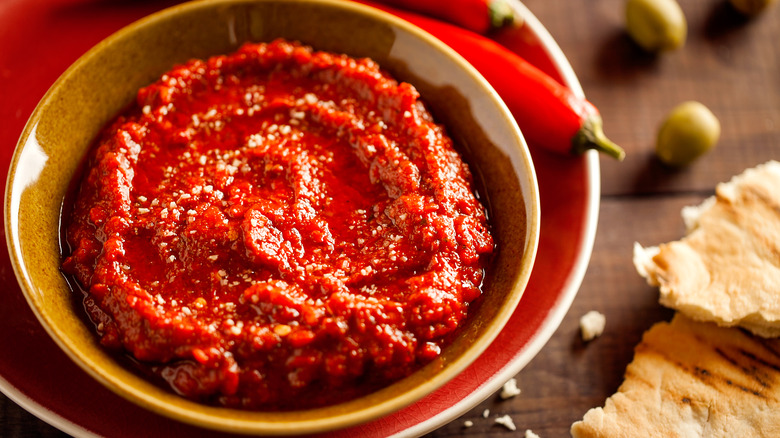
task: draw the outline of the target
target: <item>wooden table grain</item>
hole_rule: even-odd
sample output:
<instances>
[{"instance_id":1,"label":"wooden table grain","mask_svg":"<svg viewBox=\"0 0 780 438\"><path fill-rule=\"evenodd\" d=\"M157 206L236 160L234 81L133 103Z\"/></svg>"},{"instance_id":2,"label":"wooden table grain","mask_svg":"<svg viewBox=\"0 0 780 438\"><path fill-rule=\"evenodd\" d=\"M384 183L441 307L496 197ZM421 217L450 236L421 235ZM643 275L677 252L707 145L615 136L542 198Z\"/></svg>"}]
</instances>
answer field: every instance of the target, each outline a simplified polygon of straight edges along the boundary
<instances>
[{"instance_id":1,"label":"wooden table grain","mask_svg":"<svg viewBox=\"0 0 780 438\"><path fill-rule=\"evenodd\" d=\"M725 0L678 0L688 21L688 37L684 48L655 56L643 52L629 40L624 30L624 0L524 0L527 7L540 19L568 57L589 99L602 111L607 135L626 149L627 157L622 163L601 157L601 205L598 230L590 264L578 294L562 324L541 352L516 377L521 394L505 401L493 395L459 419L427 435L432 438L522 436L527 428L544 438L569 436L569 426L591 408L598 406L621 385L623 373L643 332L656 322L670 319L672 312L657 303L657 291L637 275L631 263L633 242L651 245L680 238L685 231L679 212L683 206L696 204L712 194L715 185L748 168L780 156L780 11L777 5L757 17L745 18L732 9ZM670 169L658 164L653 155L655 136L662 118L673 106L686 100L697 100L708 106L721 121L722 136L716 148L686 169ZM0 437L58 437L65 436L0 395ZM580 339L579 318L591 309L607 315L604 335L586 344ZM509 415L519 430L512 432L494 422L496 416ZM470 427L463 426L467 420L474 424Z\"/></svg>"}]
</instances>

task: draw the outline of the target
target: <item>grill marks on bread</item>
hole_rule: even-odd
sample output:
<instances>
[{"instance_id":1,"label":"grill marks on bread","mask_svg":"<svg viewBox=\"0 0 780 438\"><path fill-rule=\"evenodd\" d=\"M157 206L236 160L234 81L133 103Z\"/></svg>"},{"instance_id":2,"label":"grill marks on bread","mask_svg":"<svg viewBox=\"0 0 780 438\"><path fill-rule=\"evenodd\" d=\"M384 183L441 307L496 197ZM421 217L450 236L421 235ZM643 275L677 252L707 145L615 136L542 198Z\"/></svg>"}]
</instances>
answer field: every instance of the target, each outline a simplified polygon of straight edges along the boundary
<instances>
[{"instance_id":1,"label":"grill marks on bread","mask_svg":"<svg viewBox=\"0 0 780 438\"><path fill-rule=\"evenodd\" d=\"M704 436L780 436L780 340L762 339L742 330L718 327L710 323L696 322L678 313L670 323L658 323L646 332L641 343L636 347L633 361L627 368L624 381L616 393L607 400L604 407L591 409L582 420L573 425L571 431L574 438L629 436L699 437Z\"/></svg>"}]
</instances>

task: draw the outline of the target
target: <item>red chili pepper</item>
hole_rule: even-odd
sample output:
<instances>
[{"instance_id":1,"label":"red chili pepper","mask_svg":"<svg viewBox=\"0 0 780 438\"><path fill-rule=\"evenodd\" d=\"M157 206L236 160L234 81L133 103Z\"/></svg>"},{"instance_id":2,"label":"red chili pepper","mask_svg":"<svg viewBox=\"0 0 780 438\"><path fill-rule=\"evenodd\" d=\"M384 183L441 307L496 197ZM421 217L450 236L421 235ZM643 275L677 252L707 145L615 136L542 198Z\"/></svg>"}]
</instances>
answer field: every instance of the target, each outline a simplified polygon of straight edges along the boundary
<instances>
[{"instance_id":1,"label":"red chili pepper","mask_svg":"<svg viewBox=\"0 0 780 438\"><path fill-rule=\"evenodd\" d=\"M379 3L425 14L449 22L478 33L484 34L490 31L513 23L515 18L514 12L506 0L378 0Z\"/></svg>"},{"instance_id":2,"label":"red chili pepper","mask_svg":"<svg viewBox=\"0 0 780 438\"><path fill-rule=\"evenodd\" d=\"M532 143L558 152L580 154L589 149L595 149L619 160L624 158L625 152L603 134L602 121L598 109L585 99L577 96L570 90L516 54L492 40L464 29L429 18L360 0L360 2L389 12L425 30L452 48L467 60L488 80L510 109L526 139Z\"/></svg>"}]
</instances>

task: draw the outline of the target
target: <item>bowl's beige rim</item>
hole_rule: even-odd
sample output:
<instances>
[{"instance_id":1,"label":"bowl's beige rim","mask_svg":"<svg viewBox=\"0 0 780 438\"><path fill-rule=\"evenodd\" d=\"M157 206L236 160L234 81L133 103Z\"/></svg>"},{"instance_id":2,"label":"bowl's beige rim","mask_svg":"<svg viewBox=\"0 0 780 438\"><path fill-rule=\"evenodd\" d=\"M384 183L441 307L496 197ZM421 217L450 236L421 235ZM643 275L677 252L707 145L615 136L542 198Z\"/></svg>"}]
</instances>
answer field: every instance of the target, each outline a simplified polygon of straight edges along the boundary
<instances>
[{"instance_id":1,"label":"bowl's beige rim","mask_svg":"<svg viewBox=\"0 0 780 438\"><path fill-rule=\"evenodd\" d=\"M490 84L463 58L443 43L420 29L390 14L357 3L333 0L286 0L292 2L326 4L365 15L389 23L414 35L447 54L466 71L494 98L502 109L507 123L514 126L518 144L523 146L516 151L527 173L519 176L525 178L527 217L526 243L522 264L526 268L519 277L514 288L522 290L495 316L499 323L491 325L465 354L444 369L435 382L429 382L381 403L348 413L302 420L293 413L249 412L205 406L172 395L172 403L167 403L109 375L92 361L78 354L70 345L63 341L63 333L53 325L32 294L26 292L33 288L33 281L29 276L21 254L18 232L18 218L13 207L24 187L16 187L15 173L24 144L34 131L43 108L58 84L97 52L128 34L180 10L210 6L221 3L250 3L264 0L197 0L168 8L145 17L121 29L100 42L74 62L49 89L34 110L23 131L12 158L6 184L5 203L5 223L6 239L14 272L35 315L58 346L78 365L105 386L121 396L154 412L188 423L216 430L245 434L282 435L312 433L349 427L372 420L405 407L437 389L462 371L490 345L514 311L528 282L538 246L540 219L538 186L530 154L511 114ZM290 431L290 421L295 421L295 430ZM304 412L310 413L330 409L324 408Z\"/></svg>"}]
</instances>

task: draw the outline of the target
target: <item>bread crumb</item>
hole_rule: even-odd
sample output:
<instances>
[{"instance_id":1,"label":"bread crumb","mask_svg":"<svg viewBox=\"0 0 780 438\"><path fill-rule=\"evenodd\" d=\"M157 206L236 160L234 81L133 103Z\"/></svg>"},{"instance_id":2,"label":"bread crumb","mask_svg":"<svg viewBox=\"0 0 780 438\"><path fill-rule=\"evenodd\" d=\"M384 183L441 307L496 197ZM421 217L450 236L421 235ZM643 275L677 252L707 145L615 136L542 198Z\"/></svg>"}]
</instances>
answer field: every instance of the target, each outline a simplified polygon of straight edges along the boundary
<instances>
[{"instance_id":1,"label":"bread crumb","mask_svg":"<svg viewBox=\"0 0 780 438\"><path fill-rule=\"evenodd\" d=\"M489 409L485 409L482 414L483 419L484 418L488 418L490 414L490 410Z\"/></svg>"},{"instance_id":2,"label":"bread crumb","mask_svg":"<svg viewBox=\"0 0 780 438\"><path fill-rule=\"evenodd\" d=\"M500 417L497 417L494 421L498 424L502 425L508 429L512 431L516 431L516 427L512 419L509 415L504 415Z\"/></svg>"},{"instance_id":3,"label":"bread crumb","mask_svg":"<svg viewBox=\"0 0 780 438\"><path fill-rule=\"evenodd\" d=\"M520 394L521 390L517 386L517 382L515 378L511 378L504 384L500 393L500 399L505 400L514 397Z\"/></svg>"},{"instance_id":4,"label":"bread crumb","mask_svg":"<svg viewBox=\"0 0 780 438\"><path fill-rule=\"evenodd\" d=\"M465 420L467 421L464 421L463 425L465 428L469 428L473 426L475 424L471 421L469 420Z\"/></svg>"},{"instance_id":5,"label":"bread crumb","mask_svg":"<svg viewBox=\"0 0 780 438\"><path fill-rule=\"evenodd\" d=\"M524 438L540 438L539 436L529 429L528 429L525 431Z\"/></svg>"},{"instance_id":6,"label":"bread crumb","mask_svg":"<svg viewBox=\"0 0 780 438\"><path fill-rule=\"evenodd\" d=\"M591 310L580 318L580 328L583 341L589 341L601 335L604 331L606 319L604 315L597 311Z\"/></svg>"}]
</instances>

